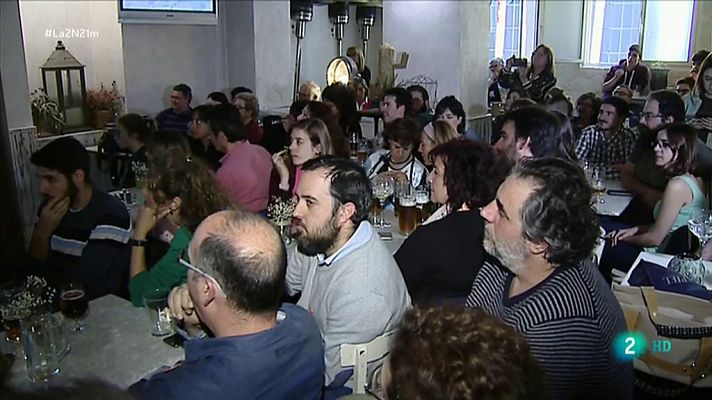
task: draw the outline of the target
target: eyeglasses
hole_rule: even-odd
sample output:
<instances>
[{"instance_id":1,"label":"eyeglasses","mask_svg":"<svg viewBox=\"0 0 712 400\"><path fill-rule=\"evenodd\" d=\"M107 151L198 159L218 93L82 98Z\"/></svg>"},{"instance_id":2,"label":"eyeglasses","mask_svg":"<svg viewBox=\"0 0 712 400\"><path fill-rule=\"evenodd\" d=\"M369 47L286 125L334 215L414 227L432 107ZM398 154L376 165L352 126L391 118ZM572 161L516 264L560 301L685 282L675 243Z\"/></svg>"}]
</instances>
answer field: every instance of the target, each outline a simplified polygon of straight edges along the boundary
<instances>
[{"instance_id":1,"label":"eyeglasses","mask_svg":"<svg viewBox=\"0 0 712 400\"><path fill-rule=\"evenodd\" d=\"M186 250L183 250L180 255L179 259L179 263L185 267L205 277L213 282L221 292L225 293L222 287L218 281L212 276L206 272L196 267L190 263L186 259Z\"/></svg>"},{"instance_id":2,"label":"eyeglasses","mask_svg":"<svg viewBox=\"0 0 712 400\"><path fill-rule=\"evenodd\" d=\"M663 115L659 113L658 113L645 112L641 113L641 119L650 119L655 117L660 118L664 117L663 116Z\"/></svg>"}]
</instances>

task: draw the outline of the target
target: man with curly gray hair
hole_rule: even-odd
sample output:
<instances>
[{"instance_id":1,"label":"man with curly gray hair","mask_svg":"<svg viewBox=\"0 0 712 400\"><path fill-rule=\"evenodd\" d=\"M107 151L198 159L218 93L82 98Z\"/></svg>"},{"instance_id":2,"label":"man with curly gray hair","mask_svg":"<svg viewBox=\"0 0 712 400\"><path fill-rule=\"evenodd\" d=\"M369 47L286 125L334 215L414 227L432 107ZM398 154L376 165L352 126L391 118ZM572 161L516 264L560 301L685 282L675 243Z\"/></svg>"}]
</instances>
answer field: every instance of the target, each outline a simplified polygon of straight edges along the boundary
<instances>
[{"instance_id":1,"label":"man with curly gray hair","mask_svg":"<svg viewBox=\"0 0 712 400\"><path fill-rule=\"evenodd\" d=\"M524 161L517 166L499 188L494 201L480 210L485 222L484 249L495 257L486 262L478 273L466 303L468 307L481 308L512 326L527 338L532 353L544 371L543 377L553 399L611 398L631 400L633 385L632 365L618 360L613 353L614 338L626 328L621 308L591 259L599 231L597 218L591 206L591 190L582 169L573 163L561 159L545 158Z\"/></svg>"}]
</instances>

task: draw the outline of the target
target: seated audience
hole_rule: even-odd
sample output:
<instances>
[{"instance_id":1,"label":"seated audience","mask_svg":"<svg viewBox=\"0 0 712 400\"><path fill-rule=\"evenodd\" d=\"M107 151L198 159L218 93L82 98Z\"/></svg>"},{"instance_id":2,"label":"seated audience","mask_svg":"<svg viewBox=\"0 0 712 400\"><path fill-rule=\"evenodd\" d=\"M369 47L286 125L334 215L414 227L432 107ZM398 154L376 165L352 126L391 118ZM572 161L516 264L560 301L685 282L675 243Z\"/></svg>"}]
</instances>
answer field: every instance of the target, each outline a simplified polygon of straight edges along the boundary
<instances>
[{"instance_id":1,"label":"seated audience","mask_svg":"<svg viewBox=\"0 0 712 400\"><path fill-rule=\"evenodd\" d=\"M419 85L410 85L406 90L410 93L412 100L411 114L410 116L416 119L421 125L423 127L433 121L433 116L430 112L429 94L423 86Z\"/></svg>"},{"instance_id":2,"label":"seated audience","mask_svg":"<svg viewBox=\"0 0 712 400\"><path fill-rule=\"evenodd\" d=\"M366 64L366 60L362 49L358 47L352 46L347 49L347 56L353 60L357 67L358 72L361 77L365 82L367 88L370 87L371 79L371 72Z\"/></svg>"},{"instance_id":3,"label":"seated audience","mask_svg":"<svg viewBox=\"0 0 712 400\"><path fill-rule=\"evenodd\" d=\"M37 214L37 219L29 246L30 269L29 273L45 277L50 285L59 291L64 284L72 282L81 283L88 300L108 294L121 294L126 280L129 261L129 244L131 221L125 205L115 197L93 188L90 176L90 159L87 151L82 144L72 137L63 137L51 141L31 155L30 161L36 166L39 177L39 191L43 199Z\"/></svg>"},{"instance_id":4,"label":"seated audience","mask_svg":"<svg viewBox=\"0 0 712 400\"><path fill-rule=\"evenodd\" d=\"M269 222L254 214L241 211L223 211L207 217L198 227L188 249L190 261L180 260L188 274L187 285L174 290L170 295L171 312L185 322L203 324L214 336L185 342L185 362L168 370L157 373L132 385L129 392L138 400L163 398L180 399L210 398L219 399L237 396L248 399L320 399L324 372L324 353L318 326L306 310L291 304L279 305L285 281L286 259L285 249L280 237Z\"/></svg>"},{"instance_id":5,"label":"seated audience","mask_svg":"<svg viewBox=\"0 0 712 400\"><path fill-rule=\"evenodd\" d=\"M159 292L167 295L172 288L186 282L186 270L179 263L180 256L186 249L196 228L205 217L218 211L229 208L229 203L218 187L208 167L200 161L175 150L159 155L152 154L147 186L145 191L146 203L138 212L131 239L131 260L129 288L130 298L135 307L144 307L144 295ZM156 264L148 268L145 257L146 252L147 236L157 223L163 219L179 227L171 239L168 251Z\"/></svg>"},{"instance_id":6,"label":"seated audience","mask_svg":"<svg viewBox=\"0 0 712 400\"><path fill-rule=\"evenodd\" d=\"M646 91L650 81L650 72L648 68L640 62L641 58L641 51L639 45L635 44L629 47L627 58L619 61L617 65L612 66L604 78L602 89L604 98L611 96L615 88L620 85L624 85L636 92L646 96Z\"/></svg>"},{"instance_id":7,"label":"seated audience","mask_svg":"<svg viewBox=\"0 0 712 400\"><path fill-rule=\"evenodd\" d=\"M484 260L484 250L482 246L484 224L478 210L493 200L496 189L504 178L504 170L498 162L491 146L480 142L456 140L447 142L434 148L429 154L434 163L434 168L428 176L432 202L445 205L447 215L439 220L420 227L407 237L394 256L413 300L414 304L435 303L448 303L463 305L470 291L474 277Z\"/></svg>"},{"instance_id":8,"label":"seated audience","mask_svg":"<svg viewBox=\"0 0 712 400\"><path fill-rule=\"evenodd\" d=\"M703 179L693 174L694 149L696 141L694 129L686 124L669 124L660 128L657 133L657 140L654 148L655 154L655 165L659 167L670 180L666 186L661 200L656 203L653 212L655 224L613 230L605 226L611 244L605 246L601 262L601 269L605 276L609 276L611 268L627 271L643 249L655 252L663 252L671 233L681 227L686 226L689 219L697 212L703 209L707 201L705 194L708 188Z\"/></svg>"},{"instance_id":9,"label":"seated audience","mask_svg":"<svg viewBox=\"0 0 712 400\"><path fill-rule=\"evenodd\" d=\"M357 110L367 110L372 109L373 105L369 99L368 95L369 89L365 82L363 78L359 76L354 76L350 85L350 88L354 93L357 105Z\"/></svg>"},{"instance_id":10,"label":"seated audience","mask_svg":"<svg viewBox=\"0 0 712 400\"><path fill-rule=\"evenodd\" d=\"M227 105L231 104L227 97L224 93L217 91L215 92L211 92L208 96L206 102L207 105Z\"/></svg>"},{"instance_id":11,"label":"seated audience","mask_svg":"<svg viewBox=\"0 0 712 400\"><path fill-rule=\"evenodd\" d=\"M696 84L695 91L684 97L686 119L697 131L697 133L703 142L707 142L709 134L712 130L712 56L708 55L701 64L699 68L699 75Z\"/></svg>"},{"instance_id":12,"label":"seated audience","mask_svg":"<svg viewBox=\"0 0 712 400\"><path fill-rule=\"evenodd\" d=\"M453 96L446 96L437 103L435 111L435 119L445 121L455 128L459 134L470 140L476 141L480 140L479 135L472 129L466 129L466 115L462 103Z\"/></svg>"},{"instance_id":13,"label":"seated audience","mask_svg":"<svg viewBox=\"0 0 712 400\"><path fill-rule=\"evenodd\" d=\"M209 119L214 118L218 115L228 115L231 111L231 107L223 105L210 106L206 105L201 105L193 109L193 114L189 129L190 137L191 153L205 162L215 172L220 166L220 160L224 157L224 153L216 149L212 141L213 134L208 123Z\"/></svg>"},{"instance_id":14,"label":"seated audience","mask_svg":"<svg viewBox=\"0 0 712 400\"><path fill-rule=\"evenodd\" d=\"M308 81L301 85L298 91L298 101L321 101L321 89L318 84L313 81Z\"/></svg>"},{"instance_id":15,"label":"seated audience","mask_svg":"<svg viewBox=\"0 0 712 400\"><path fill-rule=\"evenodd\" d=\"M147 166L146 144L152 140L153 134L153 120L143 118L140 114L131 113L120 116L117 122L118 133L115 137L116 141L120 148L128 150L131 154L129 158L127 171L121 180L120 186L124 188L132 187L136 187L136 171L146 170Z\"/></svg>"},{"instance_id":16,"label":"seated audience","mask_svg":"<svg viewBox=\"0 0 712 400\"><path fill-rule=\"evenodd\" d=\"M429 155L431 150L435 147L446 142L457 139L460 137L456 130L448 122L441 120L437 120L425 126L420 136L420 144L418 150L422 158L424 164L429 170L432 169L433 161Z\"/></svg>"},{"instance_id":17,"label":"seated audience","mask_svg":"<svg viewBox=\"0 0 712 400\"><path fill-rule=\"evenodd\" d=\"M232 101L232 105L236 105L237 95L243 93L247 93L252 94L253 92L252 90L246 87L242 86L237 86L231 90L231 95L230 97Z\"/></svg>"},{"instance_id":18,"label":"seated audience","mask_svg":"<svg viewBox=\"0 0 712 400\"><path fill-rule=\"evenodd\" d=\"M557 111L551 112L556 116L559 121L559 135L560 139L559 148L559 157L573 162L578 163L578 159L575 152L575 134L569 117Z\"/></svg>"},{"instance_id":19,"label":"seated audience","mask_svg":"<svg viewBox=\"0 0 712 400\"><path fill-rule=\"evenodd\" d=\"M546 99L545 104L546 109L553 112L554 111L558 112L564 115L568 118L571 118L573 113L573 105L570 99L564 93L553 95L549 94Z\"/></svg>"},{"instance_id":20,"label":"seated audience","mask_svg":"<svg viewBox=\"0 0 712 400\"><path fill-rule=\"evenodd\" d=\"M162 131L179 132L183 134L188 134L188 126L192 117L192 112L190 107L190 103L192 98L192 89L187 85L182 83L173 87L173 90L170 97L171 107L159 113L155 118L158 131Z\"/></svg>"},{"instance_id":21,"label":"seated audience","mask_svg":"<svg viewBox=\"0 0 712 400\"><path fill-rule=\"evenodd\" d=\"M282 126L287 136L291 131L293 127L300 119L301 115L310 102L311 101L298 101L300 100L294 102L290 105L289 112L282 120Z\"/></svg>"},{"instance_id":22,"label":"seated audience","mask_svg":"<svg viewBox=\"0 0 712 400\"><path fill-rule=\"evenodd\" d=\"M257 97L250 93L243 92L236 95L234 104L240 115L240 119L245 127L247 140L251 143L256 145L261 143L263 131L257 119L259 112L259 103Z\"/></svg>"},{"instance_id":23,"label":"seated audience","mask_svg":"<svg viewBox=\"0 0 712 400\"><path fill-rule=\"evenodd\" d=\"M601 103L601 101L594 92L589 92L581 95L576 101L576 116L572 120L576 138L580 136L582 130L587 127L596 123Z\"/></svg>"},{"instance_id":24,"label":"seated audience","mask_svg":"<svg viewBox=\"0 0 712 400\"><path fill-rule=\"evenodd\" d=\"M598 117L598 124L590 126L584 129L576 144L576 154L579 160L588 162L595 168L604 168L606 179L618 179L623 165L630 155L637 140L637 132L624 127L624 121L628 114L628 104L620 98L611 96L603 100Z\"/></svg>"},{"instance_id":25,"label":"seated audience","mask_svg":"<svg viewBox=\"0 0 712 400\"><path fill-rule=\"evenodd\" d=\"M538 158L551 157L568 158L567 154L562 151L562 138L560 134L561 129L559 119L552 113L538 107L530 107L508 112L501 117L502 126L499 138L493 148L504 158L500 161L507 163L510 168L525 158Z\"/></svg>"},{"instance_id":26,"label":"seated audience","mask_svg":"<svg viewBox=\"0 0 712 400\"><path fill-rule=\"evenodd\" d=\"M332 84L324 89L322 96L322 102L330 107L338 119L342 134L349 138L355 133L360 138L362 134L359 122L359 117L357 114L356 99L353 91L343 84ZM348 142L346 139L344 144L348 147Z\"/></svg>"},{"instance_id":27,"label":"seated audience","mask_svg":"<svg viewBox=\"0 0 712 400\"><path fill-rule=\"evenodd\" d=\"M481 210L485 222L484 249L495 258L488 258L477 274L467 303L468 307L481 308L519 331L527 340L532 354L543 370L543 381L552 399L575 399L587 398L633 399L633 363L620 361L612 350L614 338L626 330L625 319L616 298L590 260L599 235L598 219L591 206L592 192L583 170L575 164L561 159L535 159L520 163L498 189L495 200Z\"/></svg>"},{"instance_id":28,"label":"seated audience","mask_svg":"<svg viewBox=\"0 0 712 400\"><path fill-rule=\"evenodd\" d=\"M639 123L642 109L638 103L633 103L633 91L628 87L624 85L618 85L614 90L612 94L613 97L617 97L623 100L628 104L629 110L628 115L623 125L627 128L635 128Z\"/></svg>"},{"instance_id":29,"label":"seated audience","mask_svg":"<svg viewBox=\"0 0 712 400\"><path fill-rule=\"evenodd\" d=\"M297 304L310 312L317 321L323 338L326 365L325 382L326 386L325 400L350 393L353 383L347 382L353 370L341 368L339 350L341 345L366 343L396 328L411 301L400 272L391 254L367 219L372 201L370 182L360 166L351 161L328 157L321 157L307 162L302 167L303 172L296 194L297 201L291 230L297 244L288 246L287 286L289 295L302 294Z\"/></svg>"},{"instance_id":30,"label":"seated audience","mask_svg":"<svg viewBox=\"0 0 712 400\"><path fill-rule=\"evenodd\" d=\"M528 97L538 103L542 103L546 94L556 83L554 60L553 52L550 48L540 43L532 54L531 59L531 65L516 66L516 70L512 71L515 57L508 59L502 72L499 78L499 84L505 88L520 88L525 91Z\"/></svg>"},{"instance_id":31,"label":"seated audience","mask_svg":"<svg viewBox=\"0 0 712 400\"><path fill-rule=\"evenodd\" d=\"M408 118L400 118L385 126L384 137L387 138L389 150L379 150L370 155L364 164L364 168L370 180L380 173L389 172L400 173L402 177L406 178L413 188L415 188L425 183L427 176L427 170L423 164L415 157L414 152L418 145L418 140L422 130L419 125L415 120Z\"/></svg>"},{"instance_id":32,"label":"seated audience","mask_svg":"<svg viewBox=\"0 0 712 400\"><path fill-rule=\"evenodd\" d=\"M388 124L395 120L404 118L411 114L412 98L409 92L405 89L401 87L395 87L385 90L380 106L380 109L383 115L384 124Z\"/></svg>"},{"instance_id":33,"label":"seated audience","mask_svg":"<svg viewBox=\"0 0 712 400\"><path fill-rule=\"evenodd\" d=\"M270 179L273 167L271 156L263 147L249 142L246 128L241 122L240 117L233 113L218 115L210 115L208 123L212 134L211 139L216 148L226 155L220 160L222 166L217 170L215 177L220 187L231 202L247 210L257 213L266 210L268 204L270 191ZM244 94L239 94L238 101Z\"/></svg>"},{"instance_id":34,"label":"seated audience","mask_svg":"<svg viewBox=\"0 0 712 400\"><path fill-rule=\"evenodd\" d=\"M699 71L700 67L705 59L709 56L710 52L706 50L699 50L691 57L691 61L690 76L696 83L699 77Z\"/></svg>"},{"instance_id":35,"label":"seated audience","mask_svg":"<svg viewBox=\"0 0 712 400\"><path fill-rule=\"evenodd\" d=\"M631 104L633 97L633 91L628 86L624 85L618 85L614 90L612 93L612 96L618 97L622 99L629 105Z\"/></svg>"},{"instance_id":36,"label":"seated audience","mask_svg":"<svg viewBox=\"0 0 712 400\"><path fill-rule=\"evenodd\" d=\"M690 77L679 78L676 82L675 90L679 96L683 97L688 94L694 89L695 85L695 80Z\"/></svg>"},{"instance_id":37,"label":"seated audience","mask_svg":"<svg viewBox=\"0 0 712 400\"><path fill-rule=\"evenodd\" d=\"M317 118L311 118L311 119L300 121L293 127L290 134L291 142L289 148L273 155L272 160L279 179L278 191L288 194L290 198L295 192L302 174L301 166L309 160L325 155L333 155L334 151L328 128L324 122Z\"/></svg>"},{"instance_id":38,"label":"seated audience","mask_svg":"<svg viewBox=\"0 0 712 400\"><path fill-rule=\"evenodd\" d=\"M500 88L498 80L504 67L504 61L500 58L495 58L489 61L488 93L488 106L491 107L493 103L502 103L502 97L500 92Z\"/></svg>"},{"instance_id":39,"label":"seated audience","mask_svg":"<svg viewBox=\"0 0 712 400\"><path fill-rule=\"evenodd\" d=\"M345 137L342 129L339 124L339 116L335 106L330 106L323 102L310 101L303 109L301 114L298 116L297 121L303 121L312 118L317 118L323 121L328 128L334 150L334 155L343 158L350 158L349 140ZM356 133L360 138L360 133Z\"/></svg>"},{"instance_id":40,"label":"seated audience","mask_svg":"<svg viewBox=\"0 0 712 400\"><path fill-rule=\"evenodd\" d=\"M515 100L510 104L509 111L515 111L520 109L534 107L538 106L538 104L532 100L528 98L520 98Z\"/></svg>"},{"instance_id":41,"label":"seated audience","mask_svg":"<svg viewBox=\"0 0 712 400\"><path fill-rule=\"evenodd\" d=\"M527 99L527 93L523 89L519 88L513 88L508 90L504 105L505 111L511 111L511 107L512 103L520 99ZM533 105L537 103L532 101Z\"/></svg>"},{"instance_id":42,"label":"seated audience","mask_svg":"<svg viewBox=\"0 0 712 400\"><path fill-rule=\"evenodd\" d=\"M526 339L511 327L480 310L450 307L444 308L415 308L407 311L393 340L388 360L385 364L381 377L386 399L401 399L420 400L433 399L450 400L473 399L513 399L542 400L547 398L541 379L541 371L531 354Z\"/></svg>"}]
</instances>

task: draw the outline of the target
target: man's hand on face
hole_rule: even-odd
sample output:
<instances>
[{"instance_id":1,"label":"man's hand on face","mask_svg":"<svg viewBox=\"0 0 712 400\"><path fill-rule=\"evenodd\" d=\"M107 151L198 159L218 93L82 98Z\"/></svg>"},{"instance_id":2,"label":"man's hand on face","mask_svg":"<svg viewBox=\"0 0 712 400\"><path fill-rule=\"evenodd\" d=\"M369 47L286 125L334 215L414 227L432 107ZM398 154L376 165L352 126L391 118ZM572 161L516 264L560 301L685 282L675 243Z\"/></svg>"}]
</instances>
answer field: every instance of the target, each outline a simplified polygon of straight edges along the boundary
<instances>
[{"instance_id":1,"label":"man's hand on face","mask_svg":"<svg viewBox=\"0 0 712 400\"><path fill-rule=\"evenodd\" d=\"M52 233L58 226L60 222L69 209L70 203L69 197L64 197L62 198L57 198L49 200L47 204L42 209L40 213L38 225L38 230L48 235Z\"/></svg>"}]
</instances>

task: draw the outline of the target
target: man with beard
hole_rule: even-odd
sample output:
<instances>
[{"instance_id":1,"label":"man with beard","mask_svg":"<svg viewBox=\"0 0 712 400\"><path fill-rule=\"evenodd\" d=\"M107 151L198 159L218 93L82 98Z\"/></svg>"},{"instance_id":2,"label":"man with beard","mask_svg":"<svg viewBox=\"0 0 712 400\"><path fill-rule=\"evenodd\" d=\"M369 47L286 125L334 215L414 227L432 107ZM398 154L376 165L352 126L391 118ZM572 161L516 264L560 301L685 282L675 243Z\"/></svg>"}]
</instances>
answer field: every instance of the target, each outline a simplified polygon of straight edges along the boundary
<instances>
[{"instance_id":1,"label":"man with beard","mask_svg":"<svg viewBox=\"0 0 712 400\"><path fill-rule=\"evenodd\" d=\"M45 276L54 288L59 289L66 282L78 282L82 284L86 295L89 299L112 293L119 294L123 292L127 283L130 249L128 244L131 233L131 223L126 207L116 198L104 192L93 189L89 177L90 161L88 152L75 138L65 137L50 142L31 156L31 162L37 166L40 179L40 192L44 199L38 214L38 218L29 247L29 255L32 261L29 272Z\"/></svg>"},{"instance_id":2,"label":"man with beard","mask_svg":"<svg viewBox=\"0 0 712 400\"><path fill-rule=\"evenodd\" d=\"M597 218L590 205L592 193L582 169L566 160L550 159L525 160L518 165L499 188L495 200L480 211L486 222L484 248L495 257L486 262L476 276L466 306L481 308L517 329L527 338L532 353L544 371L544 381L553 399L596 399L603 398L632 399L633 382L632 365L617 360L613 354L614 337L626 329L622 311L613 294L590 259L599 234Z\"/></svg>"},{"instance_id":3,"label":"man with beard","mask_svg":"<svg viewBox=\"0 0 712 400\"><path fill-rule=\"evenodd\" d=\"M341 345L366 343L396 328L411 302L403 278L393 257L367 219L372 200L371 185L362 168L351 161L327 156L309 161L302 166L302 174L296 193L297 201L291 230L298 246L288 247L287 287L290 295L302 292L298 304L309 311L315 318L322 334L325 347L325 399L336 398L351 391L351 369L341 369L339 349Z\"/></svg>"},{"instance_id":4,"label":"man with beard","mask_svg":"<svg viewBox=\"0 0 712 400\"><path fill-rule=\"evenodd\" d=\"M650 94L644 106L640 122L637 128L640 132L640 136L633 150L621 171L621 182L625 189L635 193L636 197L621 218L627 222L637 225L642 225L653 222L652 213L656 203L662 199L663 192L667 184L668 179L660 168L655 165L654 143L658 129L667 124L684 121L685 115L684 102L678 94L670 90L659 90ZM708 176L712 163L712 150L698 138L695 147L695 156L696 172L704 176Z\"/></svg>"},{"instance_id":5,"label":"man with beard","mask_svg":"<svg viewBox=\"0 0 712 400\"><path fill-rule=\"evenodd\" d=\"M562 137L560 131L559 119L552 113L539 107L527 107L506 113L501 118L501 129L499 137L493 148L512 166L518 163L521 159L530 158L557 157L567 159L566 154L562 150Z\"/></svg>"},{"instance_id":6,"label":"man with beard","mask_svg":"<svg viewBox=\"0 0 712 400\"><path fill-rule=\"evenodd\" d=\"M623 99L611 96L602 101L598 117L598 124L590 126L584 129L576 144L576 154L579 160L586 161L596 168L604 168L606 178L618 180L620 171L631 153L637 139L637 132L624 127L625 120L629 113L629 106Z\"/></svg>"}]
</instances>

